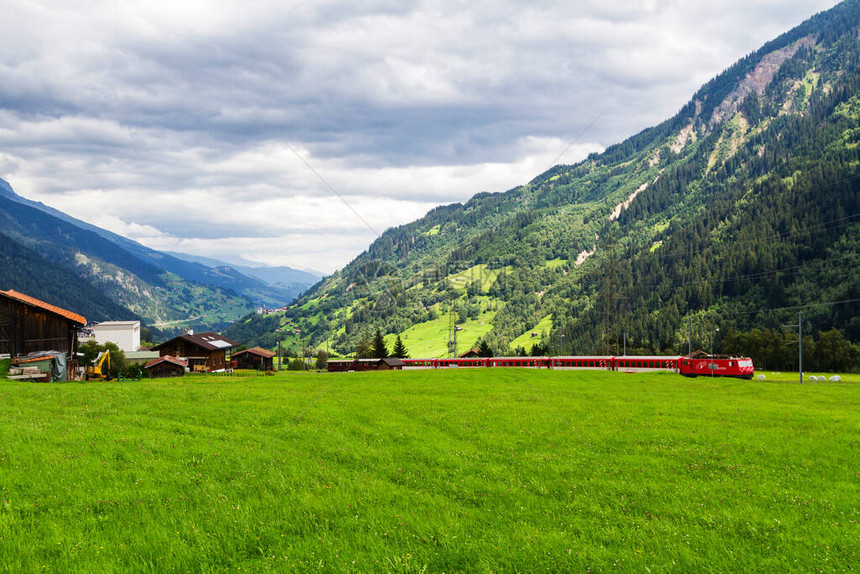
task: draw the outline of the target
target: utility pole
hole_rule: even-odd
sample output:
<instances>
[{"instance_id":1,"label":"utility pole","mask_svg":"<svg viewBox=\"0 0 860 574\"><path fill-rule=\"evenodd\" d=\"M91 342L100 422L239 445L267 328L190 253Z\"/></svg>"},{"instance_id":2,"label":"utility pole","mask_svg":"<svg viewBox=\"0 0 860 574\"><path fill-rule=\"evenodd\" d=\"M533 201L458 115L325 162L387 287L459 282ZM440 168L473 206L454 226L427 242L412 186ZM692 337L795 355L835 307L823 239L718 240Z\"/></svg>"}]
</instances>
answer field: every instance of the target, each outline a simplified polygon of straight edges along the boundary
<instances>
[{"instance_id":1,"label":"utility pole","mask_svg":"<svg viewBox=\"0 0 860 574\"><path fill-rule=\"evenodd\" d=\"M280 332L279 331L278 348L278 369L279 373L281 371L282 359L281 338Z\"/></svg>"},{"instance_id":2,"label":"utility pole","mask_svg":"<svg viewBox=\"0 0 860 574\"><path fill-rule=\"evenodd\" d=\"M560 349L559 356L564 356L564 328L565 327L561 326L560 331Z\"/></svg>"},{"instance_id":3,"label":"utility pole","mask_svg":"<svg viewBox=\"0 0 860 574\"><path fill-rule=\"evenodd\" d=\"M449 357L456 358L457 356L457 335L456 322L459 313L457 304L453 301L449 317L448 348Z\"/></svg>"},{"instance_id":4,"label":"utility pole","mask_svg":"<svg viewBox=\"0 0 860 574\"><path fill-rule=\"evenodd\" d=\"M616 258L613 234L610 227L607 233L605 244L606 256L604 286L604 318L602 339L605 351L609 354L616 354L618 347L618 335L616 331L617 309L617 299L616 288L618 269L618 263Z\"/></svg>"},{"instance_id":5,"label":"utility pole","mask_svg":"<svg viewBox=\"0 0 860 574\"><path fill-rule=\"evenodd\" d=\"M688 316L688 356L692 356L692 318Z\"/></svg>"},{"instance_id":6,"label":"utility pole","mask_svg":"<svg viewBox=\"0 0 860 574\"><path fill-rule=\"evenodd\" d=\"M715 356L714 353L714 342L718 332L720 331L719 327L716 328L713 334L712 332L711 343L711 354L709 367L711 370L711 374L713 378L714 374L714 370L716 366L716 363L714 363Z\"/></svg>"},{"instance_id":7,"label":"utility pole","mask_svg":"<svg viewBox=\"0 0 860 574\"><path fill-rule=\"evenodd\" d=\"M803 348L802 343L802 312L798 312L798 341L799 363L799 380L801 385L803 382L803 373L802 352Z\"/></svg>"},{"instance_id":8,"label":"utility pole","mask_svg":"<svg viewBox=\"0 0 860 574\"><path fill-rule=\"evenodd\" d=\"M799 380L800 384L803 384L803 371L802 354L803 350L802 341L802 312L798 312L798 323L795 325L782 325L786 328L792 330L795 326L797 327L798 341L798 353L799 375Z\"/></svg>"}]
</instances>

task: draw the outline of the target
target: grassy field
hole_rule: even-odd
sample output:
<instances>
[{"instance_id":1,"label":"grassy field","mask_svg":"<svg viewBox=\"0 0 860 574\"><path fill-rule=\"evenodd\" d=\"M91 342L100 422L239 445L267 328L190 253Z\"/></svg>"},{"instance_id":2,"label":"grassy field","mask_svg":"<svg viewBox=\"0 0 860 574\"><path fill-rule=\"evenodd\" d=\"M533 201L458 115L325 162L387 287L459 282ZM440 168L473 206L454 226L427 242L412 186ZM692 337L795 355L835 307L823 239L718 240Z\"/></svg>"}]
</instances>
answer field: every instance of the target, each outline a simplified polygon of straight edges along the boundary
<instances>
[{"instance_id":1,"label":"grassy field","mask_svg":"<svg viewBox=\"0 0 860 574\"><path fill-rule=\"evenodd\" d=\"M860 564L860 391L856 382L803 384L650 375L498 369L339 374L292 373L243 379L192 377L179 380L126 383L35 384L0 381L0 568L9 572L200 572L219 571L450 572L851 572Z\"/></svg>"}]
</instances>

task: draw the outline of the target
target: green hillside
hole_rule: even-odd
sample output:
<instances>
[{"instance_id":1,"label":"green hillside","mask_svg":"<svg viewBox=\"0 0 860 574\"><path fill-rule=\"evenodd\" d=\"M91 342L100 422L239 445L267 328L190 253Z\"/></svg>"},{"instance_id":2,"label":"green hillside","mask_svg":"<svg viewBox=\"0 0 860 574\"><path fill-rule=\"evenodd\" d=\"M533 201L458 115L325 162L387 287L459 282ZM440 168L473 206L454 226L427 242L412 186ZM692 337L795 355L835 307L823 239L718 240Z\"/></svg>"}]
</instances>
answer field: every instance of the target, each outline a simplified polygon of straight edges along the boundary
<instances>
[{"instance_id":1,"label":"green hillside","mask_svg":"<svg viewBox=\"0 0 860 574\"><path fill-rule=\"evenodd\" d=\"M803 313L804 331L813 336L834 330L844 339L860 342L860 193L860 47L857 42L860 2L851 0L813 18L746 57L699 90L677 115L577 164L556 166L527 184L503 193L476 195L466 203L438 207L416 222L386 231L361 256L320 283L285 315L301 329L311 347L327 340L339 353L349 353L375 330L405 336L453 315L460 326L492 311L491 328L481 335L497 353L509 353L513 343L550 315L553 319L546 340L555 353L563 330L567 353L619 352L625 335L632 352L687 351L689 325L694 348L723 348L741 334L779 330ZM448 329L436 329L432 344L424 337L416 349L447 352Z\"/></svg>"}]
</instances>

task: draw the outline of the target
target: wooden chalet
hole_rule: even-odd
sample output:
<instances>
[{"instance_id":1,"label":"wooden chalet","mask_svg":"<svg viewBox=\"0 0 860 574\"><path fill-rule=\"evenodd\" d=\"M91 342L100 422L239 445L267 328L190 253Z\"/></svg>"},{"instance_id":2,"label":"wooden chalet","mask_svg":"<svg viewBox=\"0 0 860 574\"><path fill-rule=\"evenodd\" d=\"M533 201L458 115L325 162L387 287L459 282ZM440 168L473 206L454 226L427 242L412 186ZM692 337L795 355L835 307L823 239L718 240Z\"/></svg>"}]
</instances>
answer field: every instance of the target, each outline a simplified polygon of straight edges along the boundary
<instances>
[{"instance_id":1,"label":"wooden chalet","mask_svg":"<svg viewBox=\"0 0 860 574\"><path fill-rule=\"evenodd\" d=\"M480 357L480 347L474 347L463 353L459 355L459 358L476 358Z\"/></svg>"},{"instance_id":2,"label":"wooden chalet","mask_svg":"<svg viewBox=\"0 0 860 574\"><path fill-rule=\"evenodd\" d=\"M0 291L0 354L9 354L12 358L42 351L53 351L66 354L69 366L74 367L77 363L77 330L86 325L85 317L13 290Z\"/></svg>"},{"instance_id":3,"label":"wooden chalet","mask_svg":"<svg viewBox=\"0 0 860 574\"><path fill-rule=\"evenodd\" d=\"M387 358L383 359L377 358L371 358L367 359L361 359L331 360L327 361L327 370L331 372L363 371L380 370L403 370L404 362L398 358Z\"/></svg>"},{"instance_id":4,"label":"wooden chalet","mask_svg":"<svg viewBox=\"0 0 860 574\"><path fill-rule=\"evenodd\" d=\"M274 352L258 347L251 348L236 352L231 355L231 363L234 368L247 369L256 369L262 371L270 371L274 370L273 363Z\"/></svg>"},{"instance_id":5,"label":"wooden chalet","mask_svg":"<svg viewBox=\"0 0 860 574\"><path fill-rule=\"evenodd\" d=\"M239 344L214 332L206 332L197 334L183 334L151 348L151 350L158 351L161 357L171 356L185 360L190 370L197 372L208 372L225 369L230 366L226 359L227 350L237 347Z\"/></svg>"},{"instance_id":6,"label":"wooden chalet","mask_svg":"<svg viewBox=\"0 0 860 574\"><path fill-rule=\"evenodd\" d=\"M187 365L185 361L169 355L165 355L150 361L143 367L147 370L149 378L162 378L181 377L185 375Z\"/></svg>"}]
</instances>

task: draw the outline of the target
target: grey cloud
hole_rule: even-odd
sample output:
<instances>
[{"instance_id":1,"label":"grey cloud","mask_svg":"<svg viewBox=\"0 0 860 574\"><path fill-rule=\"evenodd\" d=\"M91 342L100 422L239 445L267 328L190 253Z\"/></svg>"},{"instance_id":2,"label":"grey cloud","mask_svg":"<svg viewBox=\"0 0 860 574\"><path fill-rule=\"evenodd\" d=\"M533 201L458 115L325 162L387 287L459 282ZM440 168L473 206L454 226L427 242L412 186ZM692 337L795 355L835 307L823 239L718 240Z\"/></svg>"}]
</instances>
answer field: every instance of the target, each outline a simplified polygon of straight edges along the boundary
<instances>
[{"instance_id":1,"label":"grey cloud","mask_svg":"<svg viewBox=\"0 0 860 574\"><path fill-rule=\"evenodd\" d=\"M12 25L0 53L0 177L21 182L42 200L94 190L130 198L124 206L148 198L206 193L220 206L253 210L255 202L278 198L336 198L280 140L288 142L350 202L362 203L372 196L403 199L404 209L373 225L383 228L432 203L464 200L477 190L500 191L533 178L600 114L601 118L580 140L593 148L614 143L675 113L704 81L765 41L836 1L825 0L695 3L667 0L514 3L381 0L357 3L338 0L297 5L226 3L203 10L179 1L155 9L145 3L115 5L94 0L77 9L12 1L6 11ZM131 210L120 216L182 238L227 236L274 237L284 233L283 221L229 222L177 213L165 201L140 215ZM338 230L354 228L355 217L344 208L344 216L330 219L322 232L338 238ZM524 146L528 138L544 138L540 147ZM421 178L410 185L409 173Z\"/></svg>"}]
</instances>

